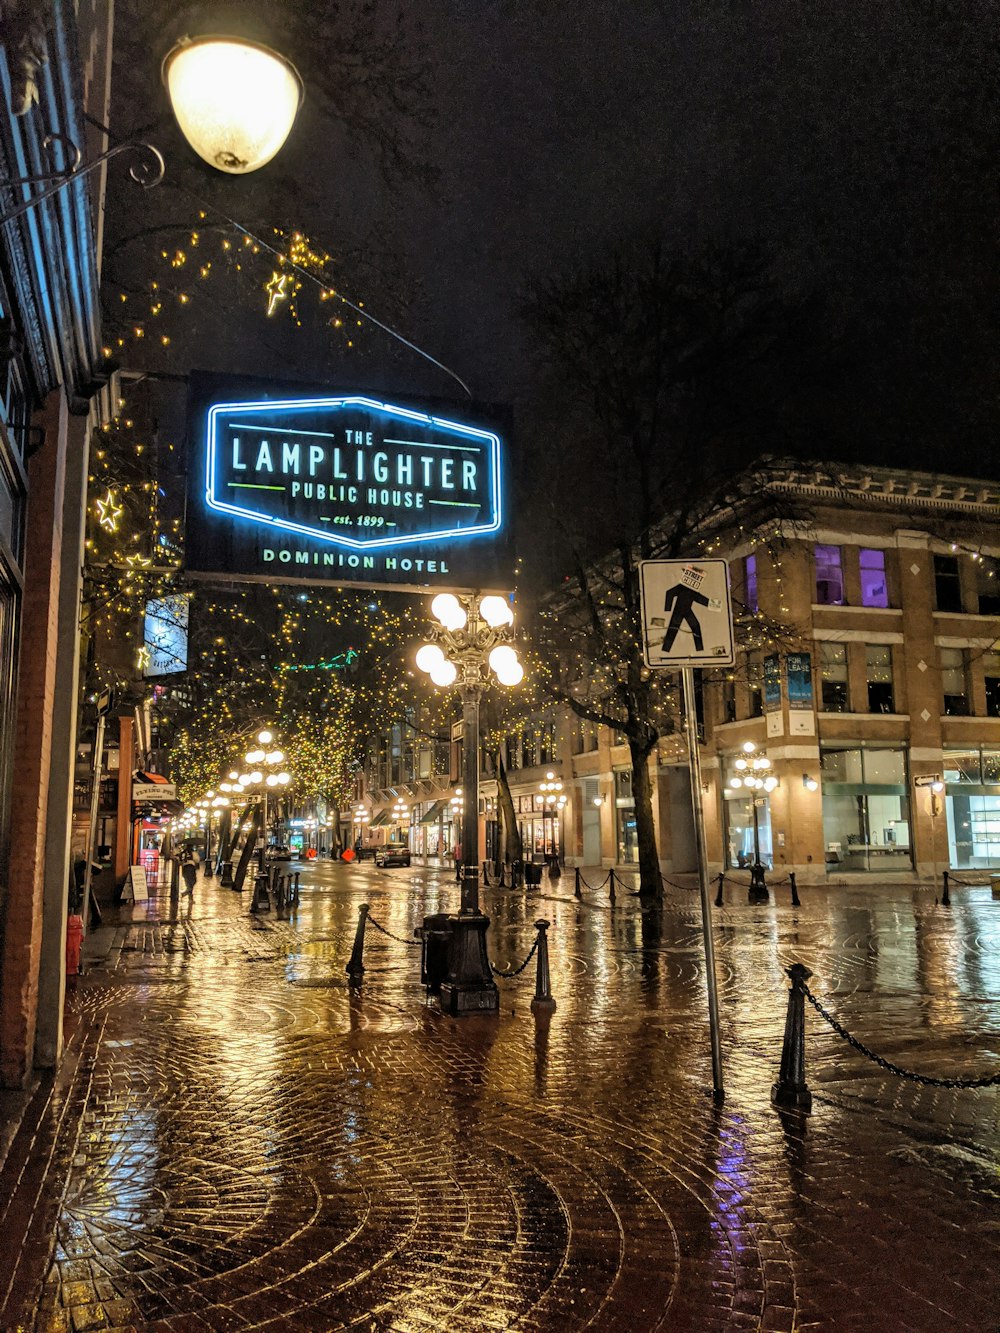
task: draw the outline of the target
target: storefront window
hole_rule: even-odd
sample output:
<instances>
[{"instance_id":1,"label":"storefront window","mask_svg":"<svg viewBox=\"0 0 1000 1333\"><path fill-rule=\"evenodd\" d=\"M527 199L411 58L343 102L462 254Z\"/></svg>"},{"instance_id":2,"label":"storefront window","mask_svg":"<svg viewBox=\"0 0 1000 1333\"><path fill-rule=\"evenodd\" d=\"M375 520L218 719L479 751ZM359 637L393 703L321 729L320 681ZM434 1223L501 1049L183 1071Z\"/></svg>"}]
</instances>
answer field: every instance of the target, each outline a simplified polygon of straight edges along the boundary
<instances>
[{"instance_id":1,"label":"storefront window","mask_svg":"<svg viewBox=\"0 0 1000 1333\"><path fill-rule=\"evenodd\" d=\"M634 800L632 789L632 775L630 771L618 771L614 774L615 782L617 844L617 854L619 863L637 863L638 853Z\"/></svg>"},{"instance_id":2,"label":"storefront window","mask_svg":"<svg viewBox=\"0 0 1000 1333\"><path fill-rule=\"evenodd\" d=\"M824 749L821 755L825 855L828 870L882 872L910 868L912 864L908 798L906 784L905 753L901 750L856 748Z\"/></svg>"},{"instance_id":3,"label":"storefront window","mask_svg":"<svg viewBox=\"0 0 1000 1333\"><path fill-rule=\"evenodd\" d=\"M1000 716L1000 653L994 652L987 652L983 656L986 708L987 715L993 717Z\"/></svg>"},{"instance_id":4,"label":"storefront window","mask_svg":"<svg viewBox=\"0 0 1000 1333\"><path fill-rule=\"evenodd\" d=\"M725 792L724 807L725 813L727 867L738 869L750 867L758 857L767 868L773 868L772 834L770 817L769 800L766 795L738 794L727 788Z\"/></svg>"},{"instance_id":5,"label":"storefront window","mask_svg":"<svg viewBox=\"0 0 1000 1333\"><path fill-rule=\"evenodd\" d=\"M957 869L974 869L1000 866L1000 749L975 749L944 751L943 771L946 788L946 805L950 865Z\"/></svg>"}]
</instances>

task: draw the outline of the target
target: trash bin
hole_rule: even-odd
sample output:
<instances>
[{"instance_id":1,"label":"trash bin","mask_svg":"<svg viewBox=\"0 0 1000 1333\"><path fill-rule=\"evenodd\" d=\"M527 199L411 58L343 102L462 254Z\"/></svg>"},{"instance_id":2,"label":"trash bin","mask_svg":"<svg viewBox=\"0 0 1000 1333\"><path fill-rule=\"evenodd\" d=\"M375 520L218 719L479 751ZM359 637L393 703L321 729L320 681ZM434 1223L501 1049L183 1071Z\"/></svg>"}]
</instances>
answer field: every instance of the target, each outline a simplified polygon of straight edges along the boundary
<instances>
[{"instance_id":1,"label":"trash bin","mask_svg":"<svg viewBox=\"0 0 1000 1333\"><path fill-rule=\"evenodd\" d=\"M423 921L423 925L414 932L422 943L421 962L421 983L432 993L437 994L448 971L448 952L452 931L451 917L443 912L426 916Z\"/></svg>"},{"instance_id":2,"label":"trash bin","mask_svg":"<svg viewBox=\"0 0 1000 1333\"><path fill-rule=\"evenodd\" d=\"M537 886L541 884L542 872L542 864L533 862L526 862L524 866L524 871L525 883L530 886Z\"/></svg>"}]
</instances>

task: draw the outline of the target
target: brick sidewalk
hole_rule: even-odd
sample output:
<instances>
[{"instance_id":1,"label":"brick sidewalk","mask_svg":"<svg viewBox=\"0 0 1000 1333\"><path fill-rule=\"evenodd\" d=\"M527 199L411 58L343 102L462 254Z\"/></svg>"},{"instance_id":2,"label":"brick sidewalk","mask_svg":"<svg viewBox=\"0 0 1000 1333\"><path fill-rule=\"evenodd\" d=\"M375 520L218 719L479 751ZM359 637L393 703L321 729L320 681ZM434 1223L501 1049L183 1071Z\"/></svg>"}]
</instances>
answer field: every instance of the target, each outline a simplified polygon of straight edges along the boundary
<instances>
[{"instance_id":1,"label":"brick sidewalk","mask_svg":"<svg viewBox=\"0 0 1000 1333\"><path fill-rule=\"evenodd\" d=\"M489 893L494 961L502 968L525 957L538 915L549 918L556 1013L549 1022L531 1017L532 969L518 982L501 982L501 1019L450 1020L423 1003L416 948L369 930L363 990L349 992L344 971L360 901L404 941L425 913L453 907L456 886L447 872L322 864L304 875L301 907L290 920L250 917L240 896L203 881L191 899L138 906L104 965L82 979L70 1000L77 1031L56 1084L40 1089L2 1174L4 1234L25 1241L0 1258L0 1327L50 1329L488 1330L945 1329L997 1330L997 1092L928 1089L884 1075L807 1016L813 1117L778 1116L768 1104L779 1056L789 962L804 961L814 972L813 988L864 1041L903 1065L938 1075L1000 1071L996 1013L1000 908L983 889L956 890L950 911L914 889L808 890L802 905L729 903L715 915L727 1102L713 1109L697 894L677 889L653 918L630 897L574 896L572 872L529 893Z\"/></svg>"}]
</instances>

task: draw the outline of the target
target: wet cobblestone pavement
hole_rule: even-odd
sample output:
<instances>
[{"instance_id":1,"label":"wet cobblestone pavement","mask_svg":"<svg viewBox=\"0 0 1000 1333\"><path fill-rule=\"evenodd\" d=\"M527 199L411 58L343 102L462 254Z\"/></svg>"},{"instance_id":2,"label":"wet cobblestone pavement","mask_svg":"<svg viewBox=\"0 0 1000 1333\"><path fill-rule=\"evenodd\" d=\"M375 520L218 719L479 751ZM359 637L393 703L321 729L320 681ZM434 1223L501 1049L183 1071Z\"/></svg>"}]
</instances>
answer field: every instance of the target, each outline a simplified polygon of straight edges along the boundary
<instances>
[{"instance_id":1,"label":"wet cobblestone pavement","mask_svg":"<svg viewBox=\"0 0 1000 1333\"><path fill-rule=\"evenodd\" d=\"M524 894L487 892L494 963L505 968L528 953L537 916L549 918L555 1016L532 1016L533 970L501 986L502 1017L451 1020L423 1001L418 948L368 930L362 991L349 991L344 970L361 901L386 928L406 940L425 913L452 908L458 895L451 877L428 869L380 871L368 864L310 868L290 920L247 915L248 899L208 881L174 905L164 896L133 908L105 962L78 981L69 998L70 1051L55 1083L37 1094L0 1176L0 1327L46 1330L367 1330L373 1333L683 1329L998 1330L1000 1191L997 1092L927 1088L882 1073L807 1012L807 1074L814 1098L813 1116L777 1115L768 1102L778 1065L787 991L783 967L800 960L813 971L812 989L860 1039L901 1065L938 1076L1000 1072L1000 905L985 888L955 888L950 910L911 887L804 890L797 910L780 887L768 905L750 908L736 889L715 916L727 1099L713 1108L697 894L672 890L661 914L643 915L634 897L573 899L571 876Z\"/></svg>"}]
</instances>

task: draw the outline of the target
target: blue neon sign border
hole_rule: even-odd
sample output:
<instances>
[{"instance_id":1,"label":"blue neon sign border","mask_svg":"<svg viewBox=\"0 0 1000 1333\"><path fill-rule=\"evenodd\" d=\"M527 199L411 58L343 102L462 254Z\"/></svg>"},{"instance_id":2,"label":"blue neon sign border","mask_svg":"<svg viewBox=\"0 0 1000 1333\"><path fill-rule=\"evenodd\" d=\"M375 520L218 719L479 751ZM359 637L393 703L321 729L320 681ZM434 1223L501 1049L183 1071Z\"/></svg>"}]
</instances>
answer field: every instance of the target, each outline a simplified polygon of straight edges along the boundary
<instances>
[{"instance_id":1,"label":"blue neon sign border","mask_svg":"<svg viewBox=\"0 0 1000 1333\"><path fill-rule=\"evenodd\" d=\"M501 439L493 432L359 395L347 395L330 398L279 399L213 404L208 412L206 482L205 499L208 507L214 511L244 518L249 521L354 550L369 551L390 547L467 538L498 532L503 523L501 473ZM334 532L329 533L233 505L219 499L215 496L217 434L218 420L224 413L362 407L390 416L407 420L487 442L492 460L491 522L468 527L440 530L424 534L412 534L365 541Z\"/></svg>"}]
</instances>

